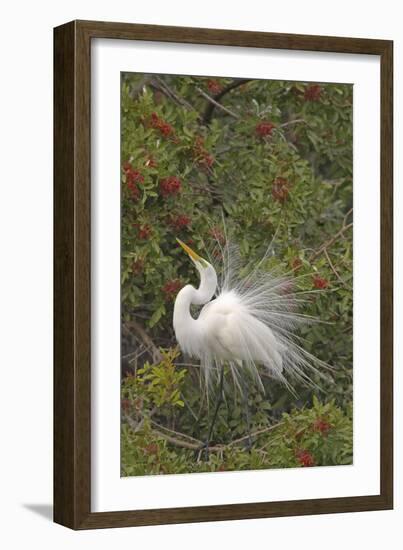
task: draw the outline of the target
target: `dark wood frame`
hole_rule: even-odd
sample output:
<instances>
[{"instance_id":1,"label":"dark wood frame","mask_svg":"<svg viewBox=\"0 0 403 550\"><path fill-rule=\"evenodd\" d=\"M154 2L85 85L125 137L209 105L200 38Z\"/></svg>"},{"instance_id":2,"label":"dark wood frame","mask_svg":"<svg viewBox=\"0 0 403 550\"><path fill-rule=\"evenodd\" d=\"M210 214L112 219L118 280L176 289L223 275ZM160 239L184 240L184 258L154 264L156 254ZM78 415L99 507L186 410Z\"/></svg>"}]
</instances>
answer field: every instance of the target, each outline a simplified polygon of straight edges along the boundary
<instances>
[{"instance_id":1,"label":"dark wood frame","mask_svg":"<svg viewBox=\"0 0 403 550\"><path fill-rule=\"evenodd\" d=\"M271 517L389 509L393 508L393 423L392 318L393 298L392 257L393 99L393 42L382 40L299 35L83 21L73 21L54 29L54 189L55 193L54 218L54 518L56 522L74 529L81 529ZM90 59L92 38L106 38L331 52L378 55L381 59L381 379L381 487L379 495L258 503L92 513L90 503L91 458L90 453L91 432L90 401L90 333L91 327L90 304L90 229L91 209L90 186Z\"/></svg>"}]
</instances>

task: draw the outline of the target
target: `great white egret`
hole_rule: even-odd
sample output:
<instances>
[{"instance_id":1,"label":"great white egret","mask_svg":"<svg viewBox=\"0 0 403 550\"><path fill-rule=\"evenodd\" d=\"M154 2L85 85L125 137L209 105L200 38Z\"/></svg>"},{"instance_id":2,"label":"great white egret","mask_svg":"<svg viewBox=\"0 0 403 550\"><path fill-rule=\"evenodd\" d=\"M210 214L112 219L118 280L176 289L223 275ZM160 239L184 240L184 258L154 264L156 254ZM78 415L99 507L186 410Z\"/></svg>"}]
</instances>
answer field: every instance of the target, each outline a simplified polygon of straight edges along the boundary
<instances>
[{"instance_id":1,"label":"great white egret","mask_svg":"<svg viewBox=\"0 0 403 550\"><path fill-rule=\"evenodd\" d=\"M293 290L293 281L291 277L275 275L260 268L262 261L244 278L237 277L238 267L228 244L220 251L225 265L223 280L219 281L215 267L186 244L176 239L194 264L199 274L200 282L198 289L190 285L184 286L177 295L174 307L173 324L175 335L181 349L185 354L200 360L200 367L206 381L207 391L213 376L219 377L219 398L213 418L214 423L222 399L224 364L230 368L235 384L242 393L249 379L264 391L260 370L280 381L293 391L291 380L296 378L309 385L313 384L311 373L319 366L328 366L305 350L300 344L295 330L299 324L315 321L312 317L298 313L297 306L304 301L299 293ZM197 318L191 314L191 305L203 306ZM212 425L207 440L207 448L212 432Z\"/></svg>"}]
</instances>

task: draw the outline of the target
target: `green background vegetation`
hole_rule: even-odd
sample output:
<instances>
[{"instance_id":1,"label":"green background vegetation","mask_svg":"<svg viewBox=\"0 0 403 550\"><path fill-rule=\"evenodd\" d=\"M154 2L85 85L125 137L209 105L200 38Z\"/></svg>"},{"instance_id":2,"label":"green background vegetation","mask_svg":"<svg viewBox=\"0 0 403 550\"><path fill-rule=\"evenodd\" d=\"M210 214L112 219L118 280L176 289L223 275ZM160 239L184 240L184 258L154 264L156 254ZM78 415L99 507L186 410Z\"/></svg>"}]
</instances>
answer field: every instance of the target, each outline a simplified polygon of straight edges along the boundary
<instances>
[{"instance_id":1,"label":"green background vegetation","mask_svg":"<svg viewBox=\"0 0 403 550\"><path fill-rule=\"evenodd\" d=\"M134 475L346 464L352 463L352 85L154 75L123 74L121 102L122 200L122 476ZM272 252L263 267L293 274L297 289L314 291L304 311L326 322L300 329L306 349L335 368L317 381L321 389L296 386L297 397L272 379L264 378L265 395L251 387L245 399L235 393L227 375L224 386L225 400L216 423L208 459L199 449L208 432L216 397L213 390L208 403L203 391L197 362L179 354L172 327L173 304L178 290L188 282L197 286L197 272L174 239L178 237L202 255L223 239L223 212L226 228L239 247L244 262L250 266L259 261L275 233ZM250 421L251 445L246 431Z\"/></svg>"}]
</instances>

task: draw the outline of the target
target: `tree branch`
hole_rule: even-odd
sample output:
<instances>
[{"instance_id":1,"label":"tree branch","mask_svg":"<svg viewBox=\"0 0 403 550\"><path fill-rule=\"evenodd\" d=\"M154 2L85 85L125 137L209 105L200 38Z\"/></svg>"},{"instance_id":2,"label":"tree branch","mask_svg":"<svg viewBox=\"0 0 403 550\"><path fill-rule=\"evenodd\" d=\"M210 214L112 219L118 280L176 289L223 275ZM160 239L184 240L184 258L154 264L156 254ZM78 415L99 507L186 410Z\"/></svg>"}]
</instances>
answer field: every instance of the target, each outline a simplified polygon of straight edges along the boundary
<instances>
[{"instance_id":1,"label":"tree branch","mask_svg":"<svg viewBox=\"0 0 403 550\"><path fill-rule=\"evenodd\" d=\"M311 262L314 260L328 248L332 246L337 240L341 236L349 229L353 226L352 222L348 224L347 223L348 216L352 213L353 209L350 209L344 217L342 226L340 230L331 238L320 246L317 251L313 252L308 260Z\"/></svg>"},{"instance_id":2,"label":"tree branch","mask_svg":"<svg viewBox=\"0 0 403 550\"><path fill-rule=\"evenodd\" d=\"M230 447L234 445L238 444L244 441L270 431L271 431L276 428L283 424L283 422L278 422L278 423L265 428L263 428L252 433L237 439L231 442L224 446L225 447Z\"/></svg>"},{"instance_id":3,"label":"tree branch","mask_svg":"<svg viewBox=\"0 0 403 550\"><path fill-rule=\"evenodd\" d=\"M202 449L204 444L202 441L177 431L167 428L152 420L151 423L155 426L152 430L154 434L166 440L167 442L179 447L194 450L198 450ZM247 435L232 441L226 444L221 444L209 446L209 451L214 452L222 452L249 439L273 430L283 424L283 422L278 423L258 430ZM137 424L129 415L124 415L125 419L135 433L140 430L144 422L144 417Z\"/></svg>"},{"instance_id":4,"label":"tree branch","mask_svg":"<svg viewBox=\"0 0 403 550\"><path fill-rule=\"evenodd\" d=\"M199 87L196 87L196 89L199 93L201 95L210 102L213 106L218 108L227 114L233 117L233 118L240 119L240 116L229 109L225 107Z\"/></svg>"},{"instance_id":5,"label":"tree branch","mask_svg":"<svg viewBox=\"0 0 403 550\"><path fill-rule=\"evenodd\" d=\"M162 425L151 419L151 423L159 430L157 431L164 430L177 437L186 439L199 445L203 445L202 441L199 440L193 437L183 433L173 430Z\"/></svg>"},{"instance_id":6,"label":"tree branch","mask_svg":"<svg viewBox=\"0 0 403 550\"><path fill-rule=\"evenodd\" d=\"M181 96L174 91L161 77L155 76L152 84L155 88L159 90L170 99L189 110L197 112L195 108L186 100ZM199 112L197 117L201 118Z\"/></svg>"},{"instance_id":7,"label":"tree branch","mask_svg":"<svg viewBox=\"0 0 403 550\"><path fill-rule=\"evenodd\" d=\"M280 128L282 128L298 123L303 123L307 124L307 122L303 119L293 119L291 120L286 122L279 125Z\"/></svg>"},{"instance_id":8,"label":"tree branch","mask_svg":"<svg viewBox=\"0 0 403 550\"><path fill-rule=\"evenodd\" d=\"M142 340L151 351L153 358L153 362L161 362L163 358L161 353L151 338L140 324L136 321L132 319L131 321L124 323L123 327L127 332L131 334L134 332L136 336Z\"/></svg>"},{"instance_id":9,"label":"tree branch","mask_svg":"<svg viewBox=\"0 0 403 550\"><path fill-rule=\"evenodd\" d=\"M206 125L210 123L213 116L214 109L218 106L222 107L220 101L226 94L240 86L249 82L253 79L237 79L232 82L225 87L222 91L217 94L212 98L208 97L215 102L209 101L201 121ZM238 115L234 115L238 118Z\"/></svg>"}]
</instances>

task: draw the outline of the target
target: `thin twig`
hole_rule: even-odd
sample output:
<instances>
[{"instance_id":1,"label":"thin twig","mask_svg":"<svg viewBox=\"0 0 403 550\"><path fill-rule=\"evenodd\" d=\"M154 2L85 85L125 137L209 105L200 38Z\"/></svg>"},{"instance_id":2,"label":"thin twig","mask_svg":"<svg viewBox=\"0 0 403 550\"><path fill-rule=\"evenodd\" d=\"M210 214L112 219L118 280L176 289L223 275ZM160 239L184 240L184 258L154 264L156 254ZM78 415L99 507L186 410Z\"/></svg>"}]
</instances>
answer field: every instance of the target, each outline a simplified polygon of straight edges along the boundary
<instances>
[{"instance_id":1,"label":"thin twig","mask_svg":"<svg viewBox=\"0 0 403 550\"><path fill-rule=\"evenodd\" d=\"M199 93L201 95L216 107L223 111L227 114L233 117L233 118L240 119L240 116L224 106L213 98L203 90L199 87L196 87L196 89Z\"/></svg>"},{"instance_id":2,"label":"thin twig","mask_svg":"<svg viewBox=\"0 0 403 550\"><path fill-rule=\"evenodd\" d=\"M276 424L256 431L246 436L237 439L227 444L220 444L212 446L209 446L209 451L214 452L222 452L250 438L253 438L264 433L271 431L284 423L280 422ZM164 433L159 430L153 430L156 434L167 440L169 442L175 445L190 449L199 450L204 444L199 440L192 438L194 442L190 441L183 441L178 438ZM180 434L177 432L179 436L184 436L184 434ZM168 431L173 432L172 429ZM165 431L167 429L164 427Z\"/></svg>"},{"instance_id":3,"label":"thin twig","mask_svg":"<svg viewBox=\"0 0 403 550\"><path fill-rule=\"evenodd\" d=\"M309 260L312 262L315 259L321 254L322 254L324 250L330 247L336 242L338 238L344 234L344 232L351 228L353 226L353 222L346 225L343 222L343 225L339 231L330 239L320 246L318 250L312 254Z\"/></svg>"},{"instance_id":4,"label":"thin twig","mask_svg":"<svg viewBox=\"0 0 403 550\"><path fill-rule=\"evenodd\" d=\"M176 446L193 450L201 450L199 449L205 445L201 441L197 444L189 441L185 441L171 435L165 433L159 430L153 429L153 433L169 442L170 443ZM222 446L213 446L209 447L209 451L218 452L222 450Z\"/></svg>"},{"instance_id":5,"label":"thin twig","mask_svg":"<svg viewBox=\"0 0 403 550\"><path fill-rule=\"evenodd\" d=\"M173 99L175 102L189 110L197 112L195 108L186 100L181 96L174 91L161 77L155 75L155 80L158 84L164 94L171 99ZM200 119L200 114L199 117Z\"/></svg>"},{"instance_id":6,"label":"thin twig","mask_svg":"<svg viewBox=\"0 0 403 550\"><path fill-rule=\"evenodd\" d=\"M302 119L294 119L289 121L288 121L279 125L280 128L286 127L293 124L302 122L303 123L307 124L306 120Z\"/></svg>"},{"instance_id":7,"label":"thin twig","mask_svg":"<svg viewBox=\"0 0 403 550\"><path fill-rule=\"evenodd\" d=\"M134 361L138 361L139 358L150 350L149 349L148 347L145 347L142 351L135 354L134 354L135 356L129 360L129 364L133 363Z\"/></svg>"},{"instance_id":8,"label":"thin twig","mask_svg":"<svg viewBox=\"0 0 403 550\"><path fill-rule=\"evenodd\" d=\"M324 255L325 255L331 269L337 278L343 285L344 286L346 286L345 282L343 280L340 275L335 268L332 262L328 253L327 249L326 247L323 251Z\"/></svg>"},{"instance_id":9,"label":"thin twig","mask_svg":"<svg viewBox=\"0 0 403 550\"><path fill-rule=\"evenodd\" d=\"M160 424L153 420L151 420L152 425L157 427L157 429L166 431L173 435L174 436L192 441L202 446L203 442L191 436L166 427Z\"/></svg>"},{"instance_id":10,"label":"thin twig","mask_svg":"<svg viewBox=\"0 0 403 550\"><path fill-rule=\"evenodd\" d=\"M252 433L237 439L224 446L226 447L230 447L237 444L242 442L250 438L252 438L267 432L271 431L276 428L283 424L283 421L278 423L270 426L256 431Z\"/></svg>"},{"instance_id":11,"label":"thin twig","mask_svg":"<svg viewBox=\"0 0 403 550\"><path fill-rule=\"evenodd\" d=\"M133 330L139 338L149 347L152 353L154 363L155 362L161 362L163 358L161 353L151 338L140 324L136 321L132 319L131 321L125 323L123 326L127 332L132 333Z\"/></svg>"},{"instance_id":12,"label":"thin twig","mask_svg":"<svg viewBox=\"0 0 403 550\"><path fill-rule=\"evenodd\" d=\"M221 107L220 101L226 94L235 89L251 81L253 79L237 79L230 83L222 89L219 93L215 95L213 99L214 99L216 103L209 102L203 115L202 120L205 125L208 125L211 121L215 107L217 106L217 102Z\"/></svg>"}]
</instances>

